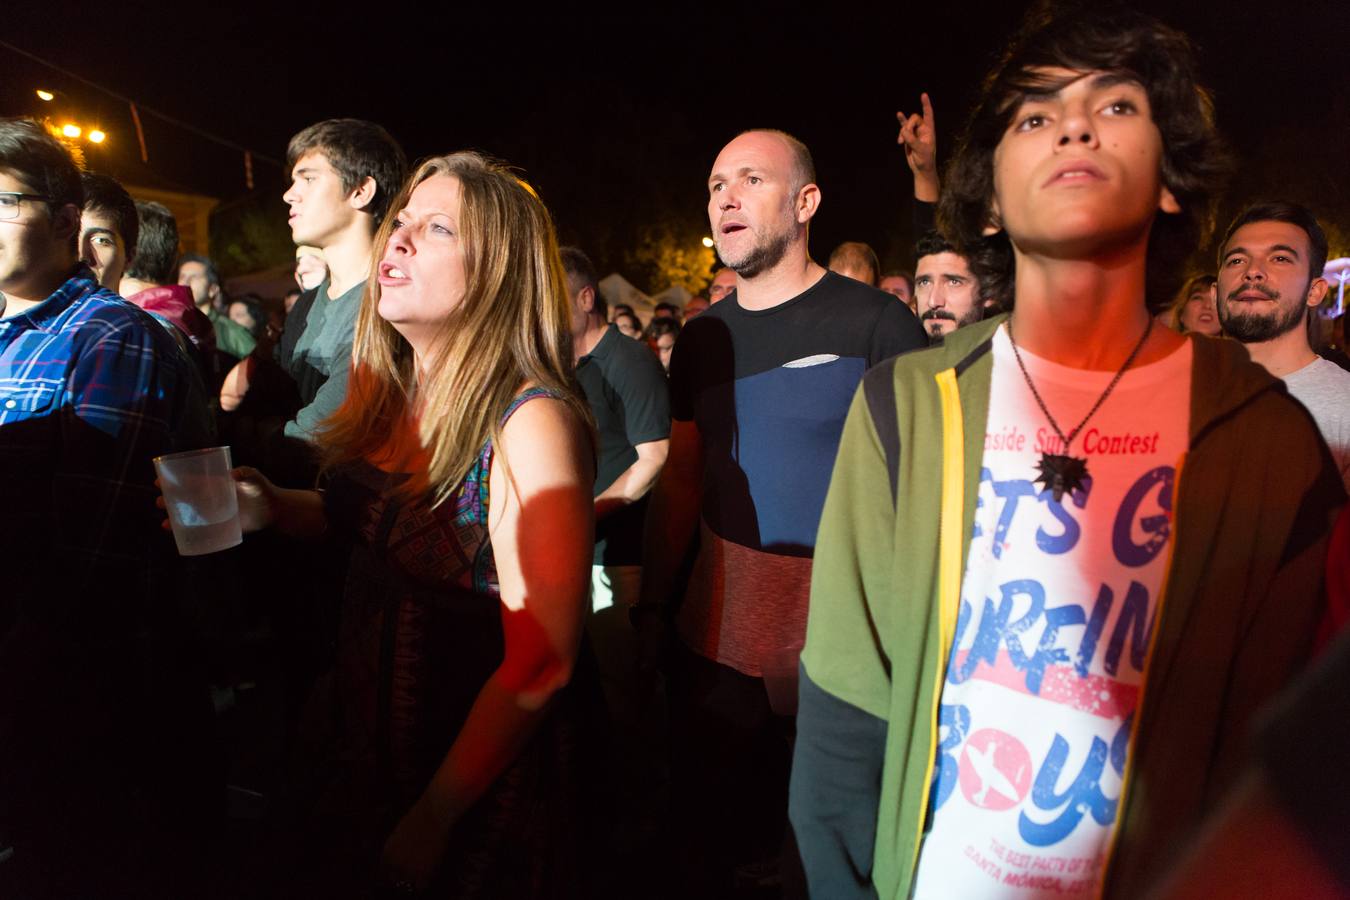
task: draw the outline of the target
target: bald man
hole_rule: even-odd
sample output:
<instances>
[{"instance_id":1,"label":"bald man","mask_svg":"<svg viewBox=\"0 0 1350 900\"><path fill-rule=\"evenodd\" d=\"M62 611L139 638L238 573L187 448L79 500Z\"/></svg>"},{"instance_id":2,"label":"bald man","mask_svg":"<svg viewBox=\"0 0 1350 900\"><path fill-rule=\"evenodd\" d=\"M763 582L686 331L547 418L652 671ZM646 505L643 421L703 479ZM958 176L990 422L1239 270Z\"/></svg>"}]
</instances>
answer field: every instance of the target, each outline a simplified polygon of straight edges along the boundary
<instances>
[{"instance_id":1,"label":"bald man","mask_svg":"<svg viewBox=\"0 0 1350 900\"><path fill-rule=\"evenodd\" d=\"M649 635L671 620L678 633L670 671L675 812L685 851L707 865L679 867L709 880L683 886L685 896L721 896L740 872L742 880L775 864L784 833L789 750L783 733L795 694L795 650L803 641L815 533L847 409L865 370L888 357L927 343L911 310L875 288L827 271L808 256L808 229L822 201L811 155L798 139L779 131L757 130L742 133L721 150L708 177L708 212L718 256L735 277L735 290L688 324L676 345L670 367L672 426L669 460L649 505L642 596L634 619ZM699 550L686 590L675 584L675 574L697 532ZM771 709L768 690L787 701ZM680 600L678 615L662 615Z\"/></svg>"}]
</instances>

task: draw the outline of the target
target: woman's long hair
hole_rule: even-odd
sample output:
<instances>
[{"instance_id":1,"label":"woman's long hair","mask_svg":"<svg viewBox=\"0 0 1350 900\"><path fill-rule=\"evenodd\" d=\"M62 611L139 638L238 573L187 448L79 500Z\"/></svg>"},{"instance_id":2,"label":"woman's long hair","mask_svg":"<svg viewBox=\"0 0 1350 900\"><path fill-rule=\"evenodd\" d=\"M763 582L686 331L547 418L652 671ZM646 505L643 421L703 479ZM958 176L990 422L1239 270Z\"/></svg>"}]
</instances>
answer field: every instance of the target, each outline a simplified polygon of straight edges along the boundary
<instances>
[{"instance_id":1,"label":"woman's long hair","mask_svg":"<svg viewBox=\"0 0 1350 900\"><path fill-rule=\"evenodd\" d=\"M348 392L342 405L322 424L319 437L325 468L364 459L389 472L408 473L407 493L431 492L433 506L446 500L464 479L487 441L499 442L501 416L525 383L550 390L567 403L582 422L591 422L590 410L574 385L571 339L571 307L551 218L534 190L502 165L470 151L422 161L394 200L375 238L376 260L382 257L397 219L418 184L439 174L457 178L461 191L460 239L464 245L465 296L443 323L420 375L415 369L412 348L379 313L378 264L371 268L356 324Z\"/></svg>"}]
</instances>

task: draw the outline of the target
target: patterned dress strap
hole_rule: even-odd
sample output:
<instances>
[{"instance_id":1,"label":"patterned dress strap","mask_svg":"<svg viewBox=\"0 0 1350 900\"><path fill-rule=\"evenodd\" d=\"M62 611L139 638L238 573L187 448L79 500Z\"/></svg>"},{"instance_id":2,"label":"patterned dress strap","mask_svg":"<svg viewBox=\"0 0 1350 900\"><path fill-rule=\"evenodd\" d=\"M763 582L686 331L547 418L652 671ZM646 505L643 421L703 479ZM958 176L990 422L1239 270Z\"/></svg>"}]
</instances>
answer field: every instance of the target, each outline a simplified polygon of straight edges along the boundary
<instances>
[{"instance_id":1,"label":"patterned dress strap","mask_svg":"<svg viewBox=\"0 0 1350 900\"><path fill-rule=\"evenodd\" d=\"M501 418L499 424L504 427L506 423L518 408L530 400L540 397L548 397L557 399L558 395L554 391L540 387L534 387L526 390L516 396L508 406Z\"/></svg>"}]
</instances>

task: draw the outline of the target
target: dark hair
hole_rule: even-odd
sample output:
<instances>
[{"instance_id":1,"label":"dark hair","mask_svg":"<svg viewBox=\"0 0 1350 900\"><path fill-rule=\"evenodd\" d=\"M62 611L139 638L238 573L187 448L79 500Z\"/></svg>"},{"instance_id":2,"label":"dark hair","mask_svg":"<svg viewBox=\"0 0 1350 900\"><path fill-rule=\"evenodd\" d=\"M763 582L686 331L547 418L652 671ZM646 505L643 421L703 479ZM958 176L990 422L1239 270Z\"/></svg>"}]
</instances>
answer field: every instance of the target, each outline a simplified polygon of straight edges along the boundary
<instances>
[{"instance_id":1,"label":"dark hair","mask_svg":"<svg viewBox=\"0 0 1350 900\"><path fill-rule=\"evenodd\" d=\"M176 271L175 262L178 252L179 234L174 215L165 205L151 201L136 201L135 206L139 220L139 231L134 253L130 258L125 273L129 277L159 285L176 283Z\"/></svg>"},{"instance_id":2,"label":"dark hair","mask_svg":"<svg viewBox=\"0 0 1350 900\"><path fill-rule=\"evenodd\" d=\"M1145 296L1153 312L1166 308L1182 278L1187 259L1212 232L1216 197L1228 169L1228 158L1215 127L1212 102L1207 92L1197 83L1192 44L1183 34L1142 13L1114 4L1055 9L1047 5L1034 9L1026 18L1005 55L984 82L980 96L944 176L939 211L941 227L963 251L980 282L1011 280L1013 260L1006 231L985 239L982 232L990 222L994 153L1027 93L1059 89L1063 84L1037 70L1063 68L1078 72L1100 70L1122 74L1140 82L1148 97L1152 118L1162 136L1161 178L1181 206L1180 214L1158 213L1149 237Z\"/></svg>"},{"instance_id":3,"label":"dark hair","mask_svg":"<svg viewBox=\"0 0 1350 900\"><path fill-rule=\"evenodd\" d=\"M1266 201L1250 205L1237 216L1228 227L1219 248L1219 264L1222 268L1227 245L1238 229L1253 222L1276 221L1294 225L1303 230L1307 236L1309 244L1309 281L1322 277L1328 253L1328 241L1324 231L1311 211L1302 205L1285 201Z\"/></svg>"},{"instance_id":4,"label":"dark hair","mask_svg":"<svg viewBox=\"0 0 1350 900\"><path fill-rule=\"evenodd\" d=\"M1010 248L985 248L986 259L995 259L999 253L1007 255L1006 264L993 266L991 274L986 275L977 269L970 256L960 251L956 245L935 229L929 229L921 235L915 246L916 264L922 258L943 253L953 253L963 258L976 281L976 300L983 306L992 304L993 308L986 313L1011 310L1013 286Z\"/></svg>"},{"instance_id":5,"label":"dark hair","mask_svg":"<svg viewBox=\"0 0 1350 900\"><path fill-rule=\"evenodd\" d=\"M376 182L376 192L364 211L371 213L374 225L379 225L388 211L388 205L400 189L407 174L408 164L402 148L383 127L367 121L350 118L324 120L306 128L291 138L287 150L287 168L291 170L302 156L315 151L322 153L339 175L345 193L357 190L368 176Z\"/></svg>"},{"instance_id":6,"label":"dark hair","mask_svg":"<svg viewBox=\"0 0 1350 900\"><path fill-rule=\"evenodd\" d=\"M115 230L122 240L128 255L132 255L137 245L139 230L139 217L135 201L118 181L107 175L85 171L81 177L85 198L83 204L83 210L99 212L109 217Z\"/></svg>"},{"instance_id":7,"label":"dark hair","mask_svg":"<svg viewBox=\"0 0 1350 900\"><path fill-rule=\"evenodd\" d=\"M634 310L632 306L628 304L616 304L613 309L616 315L623 313L625 313L636 318Z\"/></svg>"},{"instance_id":8,"label":"dark hair","mask_svg":"<svg viewBox=\"0 0 1350 900\"><path fill-rule=\"evenodd\" d=\"M803 187L816 181L816 171L812 155L806 145L798 138L780 129L764 128L752 128L740 133L737 137L747 134L756 133L768 134L778 137L787 145L792 156L793 172L797 183L793 185L792 193L795 195Z\"/></svg>"},{"instance_id":9,"label":"dark hair","mask_svg":"<svg viewBox=\"0 0 1350 900\"><path fill-rule=\"evenodd\" d=\"M647 327L645 335L646 339L653 342L661 336L668 334L678 337L681 331L681 326L678 321L668 318L654 318Z\"/></svg>"},{"instance_id":10,"label":"dark hair","mask_svg":"<svg viewBox=\"0 0 1350 900\"><path fill-rule=\"evenodd\" d=\"M573 245L560 248L559 253L569 284L569 290L575 293L588 286L592 289L594 297L594 311L603 319L608 319L608 308L606 302L599 289L595 269L589 257L581 250Z\"/></svg>"},{"instance_id":11,"label":"dark hair","mask_svg":"<svg viewBox=\"0 0 1350 900\"><path fill-rule=\"evenodd\" d=\"M916 261L924 257L948 252L960 254L955 245L935 229L929 229L920 236L915 246L915 257Z\"/></svg>"},{"instance_id":12,"label":"dark hair","mask_svg":"<svg viewBox=\"0 0 1350 900\"><path fill-rule=\"evenodd\" d=\"M82 210L84 203L84 193L78 166L70 151L41 125L33 120L24 118L0 118L0 170L9 171L32 193L44 196L52 216L68 203ZM71 250L78 249L79 234L77 229L71 237Z\"/></svg>"},{"instance_id":13,"label":"dark hair","mask_svg":"<svg viewBox=\"0 0 1350 900\"><path fill-rule=\"evenodd\" d=\"M248 330L256 338L260 336L265 328L267 320L261 298L257 294L250 293L229 300L229 305L237 304L243 304L254 321L254 326Z\"/></svg>"},{"instance_id":14,"label":"dark hair","mask_svg":"<svg viewBox=\"0 0 1350 900\"><path fill-rule=\"evenodd\" d=\"M177 266L179 270L185 263L197 263L202 265L208 285L216 286L223 284L219 271L211 258L198 254L184 254L178 261Z\"/></svg>"},{"instance_id":15,"label":"dark hair","mask_svg":"<svg viewBox=\"0 0 1350 900\"><path fill-rule=\"evenodd\" d=\"M665 301L655 304L654 311L667 310L673 313L678 317L681 311L677 305Z\"/></svg>"},{"instance_id":16,"label":"dark hair","mask_svg":"<svg viewBox=\"0 0 1350 900\"><path fill-rule=\"evenodd\" d=\"M868 267L872 273L872 286L876 285L879 279L880 271L880 265L875 251L866 242L848 241L837 246L830 257L826 268L833 270L838 266Z\"/></svg>"}]
</instances>

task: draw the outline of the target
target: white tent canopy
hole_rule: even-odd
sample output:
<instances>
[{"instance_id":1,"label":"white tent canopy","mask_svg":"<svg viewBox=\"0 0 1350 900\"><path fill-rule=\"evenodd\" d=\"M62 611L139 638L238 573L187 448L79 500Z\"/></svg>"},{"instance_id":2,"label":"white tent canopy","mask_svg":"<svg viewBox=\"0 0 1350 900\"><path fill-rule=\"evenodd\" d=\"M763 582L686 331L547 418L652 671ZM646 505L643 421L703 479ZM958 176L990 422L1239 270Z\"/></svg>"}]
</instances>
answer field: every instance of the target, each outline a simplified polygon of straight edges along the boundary
<instances>
[{"instance_id":1,"label":"white tent canopy","mask_svg":"<svg viewBox=\"0 0 1350 900\"><path fill-rule=\"evenodd\" d=\"M670 303L683 310L692 297L691 293L681 285L672 285L652 298L653 306L660 303Z\"/></svg>"},{"instance_id":2,"label":"white tent canopy","mask_svg":"<svg viewBox=\"0 0 1350 900\"><path fill-rule=\"evenodd\" d=\"M598 282L600 293L612 310L615 305L625 304L629 306L645 321L650 320L656 302L639 290L618 273L613 273Z\"/></svg>"},{"instance_id":3,"label":"white tent canopy","mask_svg":"<svg viewBox=\"0 0 1350 900\"><path fill-rule=\"evenodd\" d=\"M612 310L615 305L624 304L629 305L644 323L649 322L657 304L663 302L672 304L683 310L692 297L691 293L681 285L672 285L654 296L649 296L638 289L618 273L613 273L598 282L600 293Z\"/></svg>"}]
</instances>

